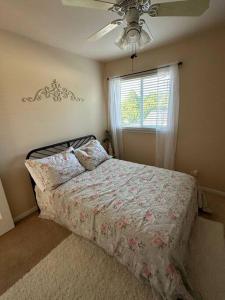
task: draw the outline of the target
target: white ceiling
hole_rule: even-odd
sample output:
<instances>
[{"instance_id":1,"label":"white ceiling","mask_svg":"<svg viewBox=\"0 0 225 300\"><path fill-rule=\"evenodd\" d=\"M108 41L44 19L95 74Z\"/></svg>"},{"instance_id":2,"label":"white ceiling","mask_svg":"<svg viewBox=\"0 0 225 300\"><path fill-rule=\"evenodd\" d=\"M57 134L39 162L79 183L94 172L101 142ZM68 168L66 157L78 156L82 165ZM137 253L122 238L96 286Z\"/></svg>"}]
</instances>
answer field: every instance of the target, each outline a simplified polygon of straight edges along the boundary
<instances>
[{"instance_id":1,"label":"white ceiling","mask_svg":"<svg viewBox=\"0 0 225 300\"><path fill-rule=\"evenodd\" d=\"M95 42L88 42L87 38L92 34L100 29L114 19L119 18L116 14L106 11L83 8L67 7L62 5L60 0L0 0L0 28L8 30L52 46L71 51L84 56L103 61L127 55L127 53L121 50L114 45L114 41L120 32L121 28L118 28L100 40ZM211 0L210 9L204 13L202 17L169 17L151 18L147 16L145 18L149 26L154 37L154 42L146 48L154 47L168 43L185 36L225 21L225 0ZM168 2L168 0L155 0L151 3L164 2Z\"/></svg>"}]
</instances>

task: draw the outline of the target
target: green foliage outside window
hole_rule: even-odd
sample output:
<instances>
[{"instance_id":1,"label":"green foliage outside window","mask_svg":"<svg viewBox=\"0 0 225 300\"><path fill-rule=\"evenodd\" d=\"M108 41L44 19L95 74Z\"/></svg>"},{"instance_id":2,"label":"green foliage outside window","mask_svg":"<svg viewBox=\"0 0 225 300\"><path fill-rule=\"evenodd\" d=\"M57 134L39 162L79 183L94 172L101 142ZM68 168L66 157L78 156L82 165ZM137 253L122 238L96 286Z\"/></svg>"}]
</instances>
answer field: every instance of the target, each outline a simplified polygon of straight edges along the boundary
<instances>
[{"instance_id":1,"label":"green foliage outside window","mask_svg":"<svg viewBox=\"0 0 225 300\"><path fill-rule=\"evenodd\" d=\"M122 123L124 124L128 124L137 123L140 118L140 101L139 103L140 98L135 91L130 91L127 97L121 101L121 111Z\"/></svg>"},{"instance_id":2,"label":"green foliage outside window","mask_svg":"<svg viewBox=\"0 0 225 300\"><path fill-rule=\"evenodd\" d=\"M125 125L134 124L140 122L141 106L140 108L141 102L141 97L137 95L138 94L134 91L130 91L128 95L125 99L122 99L121 104L122 123ZM143 102L143 119L145 120L148 116L151 111L155 111L157 108L157 93L152 93L144 97ZM166 109L168 100L164 96L164 101L161 102L163 103L161 107Z\"/></svg>"}]
</instances>

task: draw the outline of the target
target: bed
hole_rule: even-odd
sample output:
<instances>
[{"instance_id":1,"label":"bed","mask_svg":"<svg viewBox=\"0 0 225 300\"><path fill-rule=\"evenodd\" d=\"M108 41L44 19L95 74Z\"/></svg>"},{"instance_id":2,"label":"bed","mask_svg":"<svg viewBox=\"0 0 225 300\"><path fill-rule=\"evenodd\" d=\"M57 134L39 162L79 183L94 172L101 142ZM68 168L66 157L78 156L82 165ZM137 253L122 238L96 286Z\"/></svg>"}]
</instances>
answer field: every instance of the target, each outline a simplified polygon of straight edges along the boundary
<instances>
[{"instance_id":1,"label":"bed","mask_svg":"<svg viewBox=\"0 0 225 300\"><path fill-rule=\"evenodd\" d=\"M94 170L85 172L61 185L52 191L42 192L36 185L35 190L37 202L40 209L40 216L54 221L66 227L75 233L94 242L124 265L138 278L151 285L154 299L193 299L194 295L186 276L185 265L189 237L197 211L197 196L195 180L191 176L177 172L115 159L111 158L102 163ZM34 150L30 152L27 158L36 158L41 153L45 156L49 155L48 150L53 149L62 150L62 144L66 147L73 145L75 148L90 139L95 139L94 135L75 140L54 145Z\"/></svg>"}]
</instances>

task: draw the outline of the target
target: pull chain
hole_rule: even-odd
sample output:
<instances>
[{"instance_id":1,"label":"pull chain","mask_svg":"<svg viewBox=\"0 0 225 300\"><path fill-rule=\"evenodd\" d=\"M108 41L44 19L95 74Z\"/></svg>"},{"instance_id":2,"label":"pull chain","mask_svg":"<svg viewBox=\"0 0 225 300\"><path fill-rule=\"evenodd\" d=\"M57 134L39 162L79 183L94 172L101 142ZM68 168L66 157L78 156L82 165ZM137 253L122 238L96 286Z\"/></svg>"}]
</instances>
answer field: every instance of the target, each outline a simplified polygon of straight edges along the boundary
<instances>
[{"instance_id":1,"label":"pull chain","mask_svg":"<svg viewBox=\"0 0 225 300\"><path fill-rule=\"evenodd\" d=\"M132 62L132 74L134 71L134 59L138 57L137 56L136 52L133 54L132 54L130 58L131 58Z\"/></svg>"},{"instance_id":2,"label":"pull chain","mask_svg":"<svg viewBox=\"0 0 225 300\"><path fill-rule=\"evenodd\" d=\"M131 65L132 68L131 73L135 72L134 71L134 59L137 58L137 46L134 42L132 45L131 43L131 57L130 57L132 61L132 67Z\"/></svg>"}]
</instances>

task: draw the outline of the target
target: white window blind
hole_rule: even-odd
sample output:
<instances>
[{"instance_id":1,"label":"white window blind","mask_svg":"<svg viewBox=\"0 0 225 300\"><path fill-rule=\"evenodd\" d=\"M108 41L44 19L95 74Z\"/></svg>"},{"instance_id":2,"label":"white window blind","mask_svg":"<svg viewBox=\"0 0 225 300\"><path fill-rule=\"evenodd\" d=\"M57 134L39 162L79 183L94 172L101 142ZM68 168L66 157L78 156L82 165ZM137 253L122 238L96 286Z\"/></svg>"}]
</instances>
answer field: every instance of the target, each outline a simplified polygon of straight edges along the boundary
<instances>
[{"instance_id":1,"label":"white window blind","mask_svg":"<svg viewBox=\"0 0 225 300\"><path fill-rule=\"evenodd\" d=\"M124 78L121 79L121 101L120 105L121 111L121 126L124 128L156 128L156 125L163 127L167 127L168 115L168 105L169 101L170 89L171 82L169 73L167 68L163 68L163 72L157 72L150 73L136 77Z\"/></svg>"}]
</instances>

